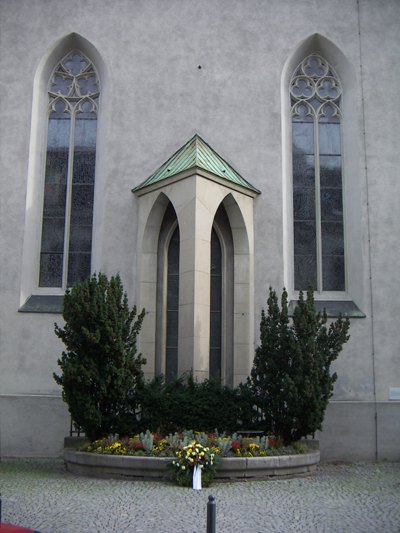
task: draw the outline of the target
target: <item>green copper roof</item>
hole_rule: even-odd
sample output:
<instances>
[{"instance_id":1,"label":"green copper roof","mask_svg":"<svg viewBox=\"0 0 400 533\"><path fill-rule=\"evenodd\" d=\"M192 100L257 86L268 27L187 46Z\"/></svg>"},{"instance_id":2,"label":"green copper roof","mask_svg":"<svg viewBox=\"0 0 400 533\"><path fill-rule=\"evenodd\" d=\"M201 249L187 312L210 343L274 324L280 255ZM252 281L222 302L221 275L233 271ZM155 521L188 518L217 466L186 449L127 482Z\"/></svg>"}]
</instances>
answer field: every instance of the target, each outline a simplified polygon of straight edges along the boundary
<instances>
[{"instance_id":1,"label":"green copper roof","mask_svg":"<svg viewBox=\"0 0 400 533\"><path fill-rule=\"evenodd\" d=\"M242 177L224 160L198 135L196 134L155 172L142 183L133 189L134 192L162 181L181 172L197 167L205 170L212 174L230 182L238 186L243 187L254 192L259 193L259 191L251 185Z\"/></svg>"}]
</instances>

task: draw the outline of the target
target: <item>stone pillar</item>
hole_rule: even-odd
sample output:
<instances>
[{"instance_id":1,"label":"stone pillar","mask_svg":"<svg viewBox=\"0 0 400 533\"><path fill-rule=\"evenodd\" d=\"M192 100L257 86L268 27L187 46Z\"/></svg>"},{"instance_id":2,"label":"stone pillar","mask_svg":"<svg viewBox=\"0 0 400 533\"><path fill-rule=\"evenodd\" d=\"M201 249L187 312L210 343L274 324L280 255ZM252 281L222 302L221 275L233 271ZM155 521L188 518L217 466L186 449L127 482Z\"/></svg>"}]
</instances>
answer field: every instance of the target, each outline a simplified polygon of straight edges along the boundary
<instances>
[{"instance_id":1,"label":"stone pillar","mask_svg":"<svg viewBox=\"0 0 400 533\"><path fill-rule=\"evenodd\" d=\"M210 274L210 239L214 213L210 212L201 200L200 190L205 186L202 179L197 176L193 176L186 180L183 200L181 204L177 206L177 213L180 231L180 283L179 306L179 336L178 373L193 371L194 377L201 381L208 378L209 372Z\"/></svg>"}]
</instances>

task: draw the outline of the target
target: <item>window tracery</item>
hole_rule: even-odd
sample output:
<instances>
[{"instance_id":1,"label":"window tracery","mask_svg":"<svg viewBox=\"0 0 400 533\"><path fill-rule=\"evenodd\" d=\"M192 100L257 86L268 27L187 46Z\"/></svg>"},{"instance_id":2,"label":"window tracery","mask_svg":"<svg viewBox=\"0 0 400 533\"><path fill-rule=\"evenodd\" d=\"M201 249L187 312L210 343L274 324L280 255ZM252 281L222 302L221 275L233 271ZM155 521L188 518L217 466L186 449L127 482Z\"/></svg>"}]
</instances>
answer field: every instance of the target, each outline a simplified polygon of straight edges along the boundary
<instances>
[{"instance_id":1,"label":"window tracery","mask_svg":"<svg viewBox=\"0 0 400 533\"><path fill-rule=\"evenodd\" d=\"M343 224L342 175L341 122L341 112L340 108L342 92L340 80L326 60L318 55L314 54L305 58L295 70L290 82L291 113L292 125L293 197L294 245L294 290L306 289L310 283L317 292L328 291L345 291L344 229Z\"/></svg>"},{"instance_id":2,"label":"window tracery","mask_svg":"<svg viewBox=\"0 0 400 533\"><path fill-rule=\"evenodd\" d=\"M59 287L64 288L90 275L91 263L92 230L98 105L100 92L98 75L93 64L82 52L75 50L65 56L55 67L50 78L48 88L48 130L40 260L39 287Z\"/></svg>"}]
</instances>

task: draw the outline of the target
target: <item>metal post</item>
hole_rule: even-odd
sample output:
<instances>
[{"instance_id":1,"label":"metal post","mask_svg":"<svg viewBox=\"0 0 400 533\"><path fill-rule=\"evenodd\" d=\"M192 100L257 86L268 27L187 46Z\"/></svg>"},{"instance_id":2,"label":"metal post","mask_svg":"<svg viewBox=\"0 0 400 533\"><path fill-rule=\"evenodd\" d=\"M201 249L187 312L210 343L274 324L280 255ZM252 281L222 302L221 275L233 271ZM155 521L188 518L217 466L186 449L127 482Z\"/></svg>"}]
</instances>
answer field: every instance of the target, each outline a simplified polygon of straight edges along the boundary
<instances>
[{"instance_id":1,"label":"metal post","mask_svg":"<svg viewBox=\"0 0 400 533\"><path fill-rule=\"evenodd\" d=\"M208 499L207 508L207 533L216 533L216 505L214 496L210 495L209 495Z\"/></svg>"},{"instance_id":2,"label":"metal post","mask_svg":"<svg viewBox=\"0 0 400 533\"><path fill-rule=\"evenodd\" d=\"M1 493L0 496L0 526L1 524L1 520L2 510L2 506Z\"/></svg>"}]
</instances>

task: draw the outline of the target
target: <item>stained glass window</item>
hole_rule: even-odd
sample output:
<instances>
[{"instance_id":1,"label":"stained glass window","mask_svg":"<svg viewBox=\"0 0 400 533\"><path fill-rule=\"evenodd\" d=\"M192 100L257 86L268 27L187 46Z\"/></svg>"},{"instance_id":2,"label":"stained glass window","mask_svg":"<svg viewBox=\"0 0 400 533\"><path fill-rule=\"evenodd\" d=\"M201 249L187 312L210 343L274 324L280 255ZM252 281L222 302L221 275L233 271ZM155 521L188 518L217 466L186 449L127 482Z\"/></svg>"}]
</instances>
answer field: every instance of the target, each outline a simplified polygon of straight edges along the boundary
<instances>
[{"instance_id":1,"label":"stained glass window","mask_svg":"<svg viewBox=\"0 0 400 533\"><path fill-rule=\"evenodd\" d=\"M91 256L97 122L99 94L99 81L94 65L83 53L75 50L66 55L56 66L50 78L48 92L49 103L48 107L49 119L48 123L47 146L39 280L39 287L57 287L64 288L89 276L91 268Z\"/></svg>"},{"instance_id":2,"label":"stained glass window","mask_svg":"<svg viewBox=\"0 0 400 533\"><path fill-rule=\"evenodd\" d=\"M292 135L293 175L294 265L294 290L304 290L310 285L317 291L345 291L344 229L343 224L341 129L341 104L342 88L338 77L327 61L318 55L313 54L305 58L296 69L290 83Z\"/></svg>"}]
</instances>

